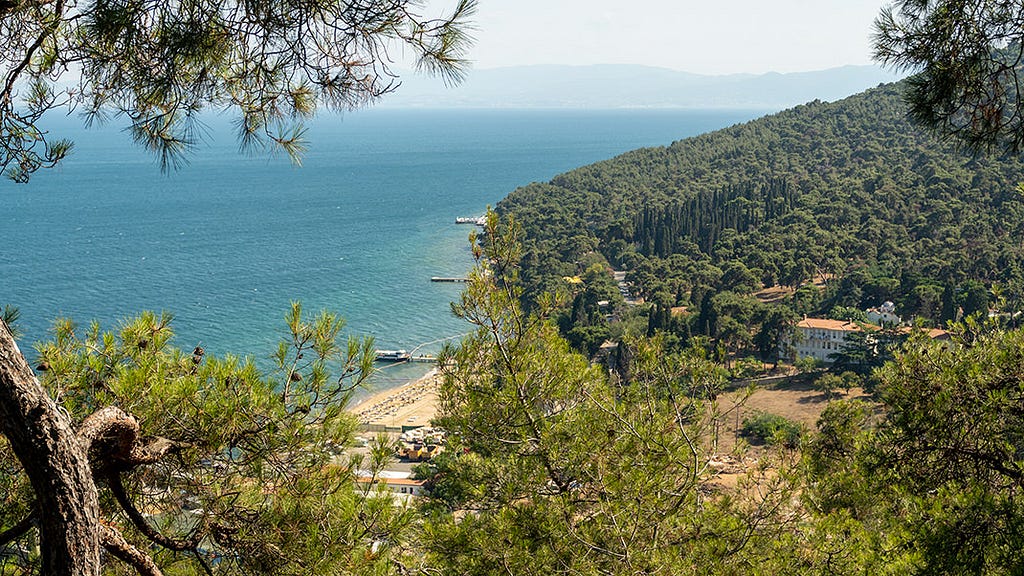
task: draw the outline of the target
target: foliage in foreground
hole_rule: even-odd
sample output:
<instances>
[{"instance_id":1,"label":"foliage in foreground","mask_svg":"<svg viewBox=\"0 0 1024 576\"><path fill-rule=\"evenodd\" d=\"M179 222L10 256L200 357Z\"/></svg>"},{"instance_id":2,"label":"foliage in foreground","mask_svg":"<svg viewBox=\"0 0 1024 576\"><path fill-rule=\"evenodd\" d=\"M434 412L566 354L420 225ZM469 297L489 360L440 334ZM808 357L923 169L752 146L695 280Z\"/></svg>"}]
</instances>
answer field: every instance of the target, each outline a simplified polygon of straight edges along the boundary
<instances>
[{"instance_id":1,"label":"foliage in foreground","mask_svg":"<svg viewBox=\"0 0 1024 576\"><path fill-rule=\"evenodd\" d=\"M987 2L976 0L938 0L929 2L899 1L885 8L875 23L874 46L875 58L884 64L916 73L908 82L907 101L911 118L916 122L971 150L1004 150L1010 154L1019 154L1024 144L1024 116L1021 109L1020 78L1021 45L1024 40L1024 15L1019 2Z\"/></svg>"},{"instance_id":2,"label":"foliage in foreground","mask_svg":"<svg viewBox=\"0 0 1024 576\"><path fill-rule=\"evenodd\" d=\"M819 516L818 531L841 530L862 543L857 562L860 567L885 567L890 573L947 574L1015 574L1024 561L1024 413L1024 331L991 331L972 323L961 327L953 343L935 343L922 338L911 342L897 359L878 372L883 413L857 402L835 402L828 407L819 424L820 431L807 447L808 478L807 506Z\"/></svg>"},{"instance_id":3,"label":"foliage in foreground","mask_svg":"<svg viewBox=\"0 0 1024 576\"><path fill-rule=\"evenodd\" d=\"M57 323L55 341L38 350L46 386L77 423L103 406L134 413L147 440L171 443L162 460L126 470L96 464L103 479L103 519L138 547L149 546L164 574L306 574L310 573L555 574L1013 574L1024 560L1024 419L1024 331L1002 332L979 322L964 322L946 344L914 335L886 365L875 372L878 401L831 401L813 432L801 439L802 465L794 467L791 423L765 413L746 422L751 434L778 441L733 489L716 484L711 462L718 451L718 426L727 411L719 402L725 371L696 347L671 354L658 338L625 341L616 370L606 371L573 351L544 313L554 302L542 302L534 315L521 311L516 284L519 230L512 221L503 228L492 214L486 235L475 248L479 265L454 311L478 329L442 356L441 424L451 431L452 444L444 456L421 468L434 492L419 510L394 507L388 499L352 489L352 468L381 469L387 451L374 451L370 462L335 466L328 448L347 444L354 422L343 414L345 399L373 361L370 342L340 340L341 322L328 313L306 319L295 305L272 374L260 374L250 362L174 349L167 317L146 314L107 334L93 326L82 334L68 322ZM16 526L32 514L32 496L7 445L0 452L0 526ZM30 528L3 542L5 574L31 574L38 545ZM113 575L128 571L111 559L104 569Z\"/></svg>"},{"instance_id":4,"label":"foliage in foreground","mask_svg":"<svg viewBox=\"0 0 1024 576\"><path fill-rule=\"evenodd\" d=\"M478 250L479 265L454 312L478 327L475 333L445 357L440 424L451 432L455 443L432 471L434 492L424 533L429 562L446 574L689 574L745 572L753 565L783 568L795 560L791 487L786 474L778 474L737 495L714 495L706 485L713 474L708 461L717 450L716 423L721 415L714 391L720 390L722 371L697 352L666 356L656 342L634 342L629 378L617 380L570 349L544 312L551 302L541 303L538 314L523 313L515 281L518 247L514 221L500 234L494 215Z\"/></svg>"},{"instance_id":5,"label":"foliage in foreground","mask_svg":"<svg viewBox=\"0 0 1024 576\"><path fill-rule=\"evenodd\" d=\"M656 339L628 343L630 368L610 378L570 350L543 314L553 303L540 303L537 316L522 313L515 281L518 245L502 239L519 233L514 223L501 235L493 218L479 254L481 267L455 312L478 326L478 331L447 358L441 420L456 436L455 449L428 470L435 492L426 507L424 542L428 564L445 574L543 573L602 574L762 574L789 571L802 574L1013 574L1023 561L1024 505L1020 497L1024 481L1024 331L1005 332L972 320L958 326L952 342L934 342L917 333L872 377L878 381L877 401L832 401L819 421L818 432L804 437L799 478L785 462L784 440L733 489L712 490L709 460L715 452L721 370L697 352L667 354ZM783 440L797 428L765 414L747 424L766 438Z\"/></svg>"},{"instance_id":6,"label":"foliage in foreground","mask_svg":"<svg viewBox=\"0 0 1024 576\"><path fill-rule=\"evenodd\" d=\"M447 16L432 18L419 14L424 4L416 0L376 0L284 2L207 1L112 2L85 0L73 2L7 1L0 3L0 77L0 174L25 183L37 169L56 165L73 147L69 141L54 139L39 125L45 113L56 108L84 112L89 122L124 117L136 142L158 156L164 166L175 165L205 136L200 114L204 110L233 111L242 148L279 148L297 161L304 148L302 120L312 117L320 107L346 111L363 106L398 87L393 55L401 51L415 59L417 68L440 75L449 83L460 79L465 70L468 20L475 10L475 0L458 1Z\"/></svg>"},{"instance_id":7,"label":"foliage in foreground","mask_svg":"<svg viewBox=\"0 0 1024 576\"><path fill-rule=\"evenodd\" d=\"M83 332L68 321L56 322L54 341L39 348L39 368L46 388L78 425L99 410L117 408L133 416L147 445L163 445L163 456L148 464L128 467L92 454L93 473L100 485L102 522L119 530L136 549L150 552L164 574L243 574L380 573L392 570L404 528L412 519L411 512L393 507L388 498L359 498L353 487L353 467L379 471L387 459L383 453L367 462L331 463L336 452L349 443L355 420L343 410L352 391L372 370L372 341L340 338L343 322L331 313L307 318L297 303L286 317L287 334L273 358L275 370L263 375L250 360L210 357L199 347L189 354L171 346L170 318L149 313L125 322L117 332L103 332L94 324ZM0 526L14 526L32 515L33 495L7 443L0 446ZM32 530L22 530L3 558L3 565L29 571L36 562ZM106 570L119 574L124 567L109 557Z\"/></svg>"}]
</instances>

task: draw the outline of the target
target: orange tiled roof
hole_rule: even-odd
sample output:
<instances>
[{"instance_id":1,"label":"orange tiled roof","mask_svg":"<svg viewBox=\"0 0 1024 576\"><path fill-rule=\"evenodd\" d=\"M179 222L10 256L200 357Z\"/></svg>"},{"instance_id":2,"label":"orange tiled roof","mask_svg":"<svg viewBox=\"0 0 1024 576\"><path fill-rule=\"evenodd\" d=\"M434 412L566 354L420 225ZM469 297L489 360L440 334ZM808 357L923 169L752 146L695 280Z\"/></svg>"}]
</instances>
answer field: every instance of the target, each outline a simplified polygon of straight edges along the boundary
<instances>
[{"instance_id":1,"label":"orange tiled roof","mask_svg":"<svg viewBox=\"0 0 1024 576\"><path fill-rule=\"evenodd\" d=\"M818 329L824 329L850 332L855 331L861 331L861 327L856 323L847 321L813 318L805 318L796 324L797 328Z\"/></svg>"},{"instance_id":2,"label":"orange tiled roof","mask_svg":"<svg viewBox=\"0 0 1024 576\"><path fill-rule=\"evenodd\" d=\"M900 329L904 333L909 334L913 333L917 330L923 331L925 335L934 340L943 339L948 339L951 333L944 329L934 328L919 329L912 327L904 327Z\"/></svg>"}]
</instances>

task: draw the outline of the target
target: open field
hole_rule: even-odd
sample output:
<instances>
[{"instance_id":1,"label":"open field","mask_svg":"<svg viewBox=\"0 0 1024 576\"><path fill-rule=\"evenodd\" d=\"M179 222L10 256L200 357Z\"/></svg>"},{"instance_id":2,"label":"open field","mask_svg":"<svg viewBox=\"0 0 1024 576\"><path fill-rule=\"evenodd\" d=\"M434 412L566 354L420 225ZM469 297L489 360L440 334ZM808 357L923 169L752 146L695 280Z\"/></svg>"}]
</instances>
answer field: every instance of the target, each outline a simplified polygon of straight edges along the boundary
<instances>
[{"instance_id":1,"label":"open field","mask_svg":"<svg viewBox=\"0 0 1024 576\"><path fill-rule=\"evenodd\" d=\"M723 487L734 487L739 477L756 465L765 454L766 447L759 445L749 445L746 438L738 434L745 419L759 412L779 415L802 425L809 431L816 432L818 420L830 401L825 394L815 389L808 383L795 379L756 388L748 398L745 389L728 392L719 396L720 411L727 413L720 422L719 441L715 467L720 473L713 483ZM853 388L846 394L836 393L831 400L869 398L861 388Z\"/></svg>"}]
</instances>

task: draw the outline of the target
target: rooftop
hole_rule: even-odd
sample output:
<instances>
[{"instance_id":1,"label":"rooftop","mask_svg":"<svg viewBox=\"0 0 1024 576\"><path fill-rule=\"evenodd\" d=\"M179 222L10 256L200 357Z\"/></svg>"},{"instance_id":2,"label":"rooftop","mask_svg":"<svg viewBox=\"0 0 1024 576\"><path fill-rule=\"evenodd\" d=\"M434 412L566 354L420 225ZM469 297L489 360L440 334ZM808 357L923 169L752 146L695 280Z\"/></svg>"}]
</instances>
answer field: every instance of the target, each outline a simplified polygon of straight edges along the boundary
<instances>
[{"instance_id":1,"label":"rooftop","mask_svg":"<svg viewBox=\"0 0 1024 576\"><path fill-rule=\"evenodd\" d=\"M375 481L370 477L365 476L363 477L357 477L355 481L360 484L379 483L396 486L423 486L426 482L423 480L417 480L409 478L389 478L377 477Z\"/></svg>"},{"instance_id":2,"label":"rooftop","mask_svg":"<svg viewBox=\"0 0 1024 576\"><path fill-rule=\"evenodd\" d=\"M860 325L850 321L846 321L805 317L805 318L796 324L797 328L816 329L822 329L842 331L846 332L861 331L862 329Z\"/></svg>"}]
</instances>

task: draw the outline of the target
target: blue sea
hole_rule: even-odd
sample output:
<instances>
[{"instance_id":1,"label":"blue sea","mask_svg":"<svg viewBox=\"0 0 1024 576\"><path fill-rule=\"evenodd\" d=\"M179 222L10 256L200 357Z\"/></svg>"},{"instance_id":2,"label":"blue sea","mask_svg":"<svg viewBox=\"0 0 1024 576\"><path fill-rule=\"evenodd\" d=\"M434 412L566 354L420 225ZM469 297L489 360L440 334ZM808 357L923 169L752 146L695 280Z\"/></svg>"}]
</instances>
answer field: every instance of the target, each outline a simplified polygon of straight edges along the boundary
<instances>
[{"instance_id":1,"label":"blue sea","mask_svg":"<svg viewBox=\"0 0 1024 576\"><path fill-rule=\"evenodd\" d=\"M292 300L300 300L308 312L330 309L346 317L348 333L375 337L377 348L406 348L428 353L470 329L448 310L461 285L429 282L431 276L463 276L473 264L467 239L471 227L454 225L455 217L479 215L517 187L640 147L668 145L672 141L752 119L765 111L608 110L604 111L528 110L365 110L337 116L321 116L308 125L308 149L299 168L278 153L241 154L228 118L208 117L204 136L186 166L164 174L153 156L135 146L116 118L109 125L85 129L79 117L53 119L47 124L53 135L75 140L74 153L57 168L40 172L26 186L0 181L0 234L7 245L0 253L0 303L20 307L23 350L48 337L52 320L68 316L83 326L96 319L107 329L145 309L173 313L177 346L189 349L198 344L215 354L235 353L264 363L283 333L283 316ZM385 387L418 375L422 365L386 371L377 384Z\"/></svg>"}]
</instances>

